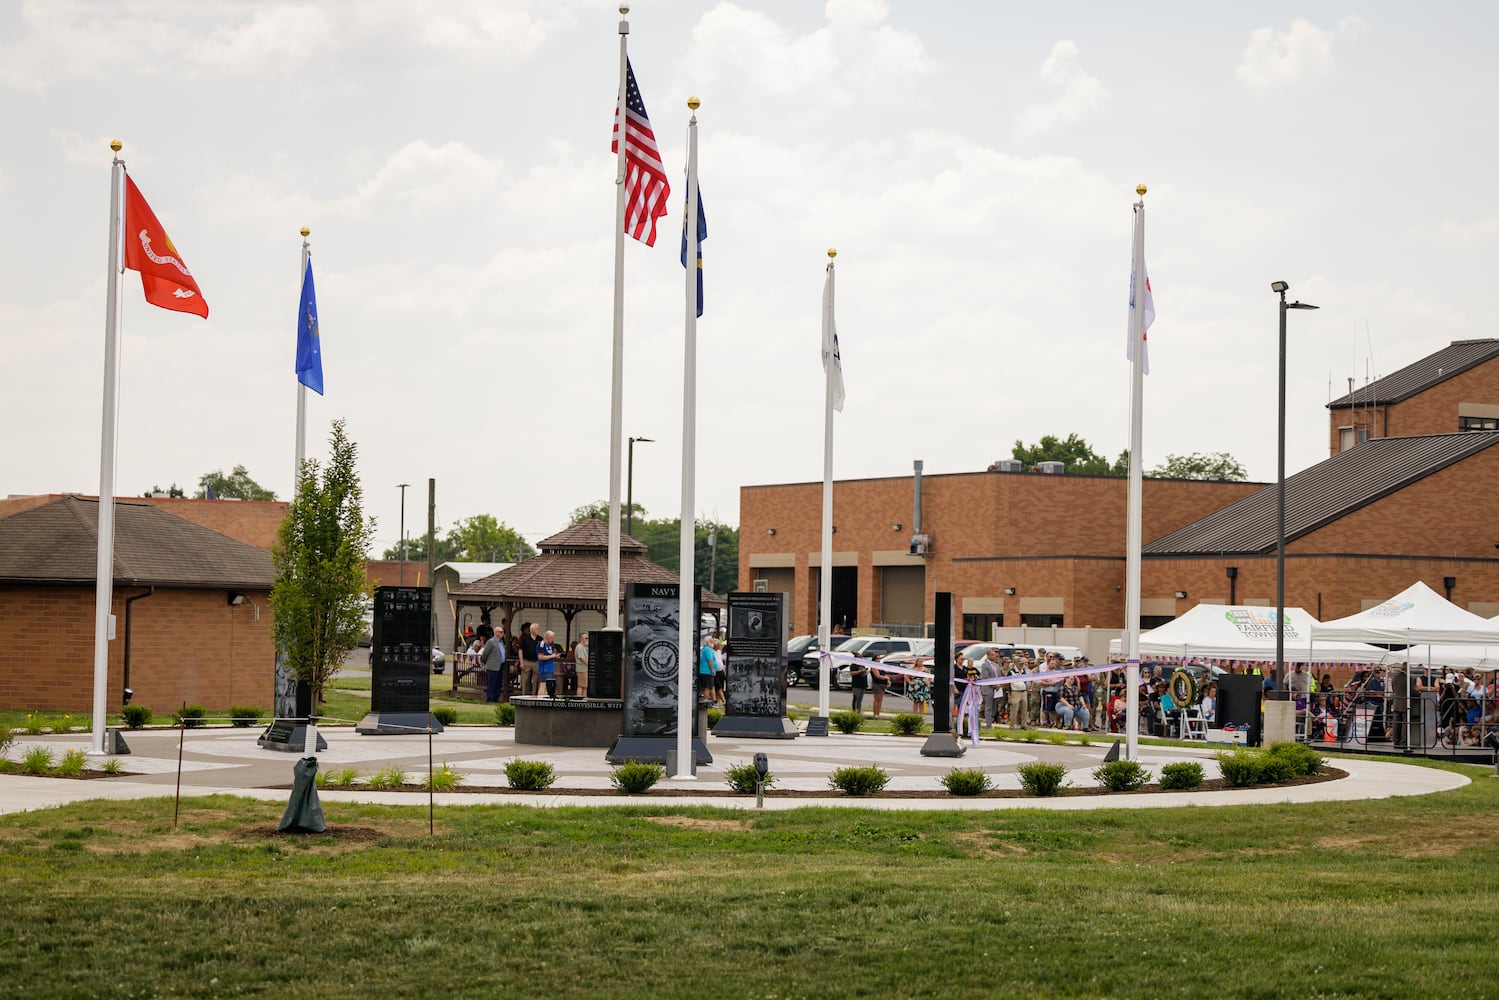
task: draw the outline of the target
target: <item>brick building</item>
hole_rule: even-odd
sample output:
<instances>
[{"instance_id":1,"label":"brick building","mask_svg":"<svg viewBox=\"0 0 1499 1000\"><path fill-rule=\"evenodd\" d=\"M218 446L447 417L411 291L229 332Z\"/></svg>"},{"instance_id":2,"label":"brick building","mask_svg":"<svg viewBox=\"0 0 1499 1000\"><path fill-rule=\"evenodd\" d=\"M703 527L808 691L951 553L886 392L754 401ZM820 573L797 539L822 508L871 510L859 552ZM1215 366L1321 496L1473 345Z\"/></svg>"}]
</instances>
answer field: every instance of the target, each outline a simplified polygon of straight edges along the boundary
<instances>
[{"instance_id":1,"label":"brick building","mask_svg":"<svg viewBox=\"0 0 1499 1000\"><path fill-rule=\"evenodd\" d=\"M1287 478L1287 605L1303 607L1323 620L1355 613L1420 579L1477 614L1499 615L1499 528L1491 514L1499 488L1499 340L1461 341L1329 404L1332 458ZM1122 478L1057 475L1023 470L841 481L834 484L833 620L844 627L915 626L932 621L935 592L952 591L962 636L987 636L991 625L1124 626L1126 481ZM1143 492L1142 627L1164 623L1200 603L1275 603L1275 484L1148 479ZM741 488L740 587L791 593L793 631L815 631L820 577L821 483L745 486ZM932 540L923 554L913 554L918 489L922 533Z\"/></svg>"},{"instance_id":2,"label":"brick building","mask_svg":"<svg viewBox=\"0 0 1499 1000\"><path fill-rule=\"evenodd\" d=\"M239 704L269 707L273 690L274 650L268 599L273 577L267 551L207 528L147 501L116 501L113 602L118 628L108 654L108 706L118 709L128 676L135 702L165 713L187 702L216 710ZM0 631L7 639L0 651L0 707L88 713L92 705L98 500L64 495L32 504L12 503L10 516L0 517Z\"/></svg>"}]
</instances>

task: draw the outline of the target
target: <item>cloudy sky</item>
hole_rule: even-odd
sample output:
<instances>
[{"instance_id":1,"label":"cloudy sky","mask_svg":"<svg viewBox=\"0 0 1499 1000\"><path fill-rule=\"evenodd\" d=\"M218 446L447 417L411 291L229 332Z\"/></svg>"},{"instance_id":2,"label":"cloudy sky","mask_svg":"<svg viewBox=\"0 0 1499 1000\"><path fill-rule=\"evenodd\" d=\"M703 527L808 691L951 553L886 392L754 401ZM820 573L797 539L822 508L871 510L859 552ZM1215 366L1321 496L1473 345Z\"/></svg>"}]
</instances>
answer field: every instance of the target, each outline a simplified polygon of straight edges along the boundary
<instances>
[{"instance_id":1,"label":"cloudy sky","mask_svg":"<svg viewBox=\"0 0 1499 1000\"><path fill-rule=\"evenodd\" d=\"M1149 184L1147 254L1157 307L1146 400L1145 464L1179 453L1229 451L1259 480L1275 477L1276 278L1322 311L1292 314L1289 461L1294 470L1326 457L1328 394L1393 370L1454 339L1494 336L1499 211L1492 179L1499 80L1491 50L1499 9L1490 4L1029 4L871 0L702 2L641 0L631 14L631 58L680 202L688 95L700 95L701 176L708 224L706 313L699 325L698 514L737 524L740 485L821 479L819 308L828 246L838 247L838 316L849 397L837 427L837 477L905 475L919 457L929 474L981 470L1019 440L1077 432L1111 458L1127 445L1127 365L1123 356L1133 187ZM0 326L5 342L0 494L98 490L110 138L199 281L212 312L209 321L145 306L135 274L125 276L117 491L124 496L240 464L284 498L292 482L299 227L312 227L327 395L309 403L309 455L323 456L330 420L347 419L382 548L398 539L399 482L409 482L407 530L422 530L427 477L437 478L439 523L488 511L535 540L562 527L571 508L607 496L614 185L609 143L617 76L616 6L592 0L458 0L286 3L219 0L38 0L0 5L0 113L8 132L0 170ZM657 439L636 447L635 496L656 517L680 511L683 278L672 221L654 248L627 243L624 434Z\"/></svg>"}]
</instances>

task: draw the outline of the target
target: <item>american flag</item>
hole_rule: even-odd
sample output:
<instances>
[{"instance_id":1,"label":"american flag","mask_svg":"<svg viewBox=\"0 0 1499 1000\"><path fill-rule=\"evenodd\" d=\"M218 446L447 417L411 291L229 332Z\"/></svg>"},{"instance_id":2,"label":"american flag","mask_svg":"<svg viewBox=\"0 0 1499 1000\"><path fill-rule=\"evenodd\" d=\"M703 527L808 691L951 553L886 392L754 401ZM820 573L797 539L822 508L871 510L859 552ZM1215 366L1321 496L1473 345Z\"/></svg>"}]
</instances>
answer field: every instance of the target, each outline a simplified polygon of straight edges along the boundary
<instances>
[{"instance_id":1,"label":"american flag","mask_svg":"<svg viewBox=\"0 0 1499 1000\"><path fill-rule=\"evenodd\" d=\"M650 122L631 66L627 63L626 114L626 136L625 211L624 232L652 247L656 240L656 220L666 215L670 189ZM619 113L616 107L616 118L611 149L618 153Z\"/></svg>"}]
</instances>

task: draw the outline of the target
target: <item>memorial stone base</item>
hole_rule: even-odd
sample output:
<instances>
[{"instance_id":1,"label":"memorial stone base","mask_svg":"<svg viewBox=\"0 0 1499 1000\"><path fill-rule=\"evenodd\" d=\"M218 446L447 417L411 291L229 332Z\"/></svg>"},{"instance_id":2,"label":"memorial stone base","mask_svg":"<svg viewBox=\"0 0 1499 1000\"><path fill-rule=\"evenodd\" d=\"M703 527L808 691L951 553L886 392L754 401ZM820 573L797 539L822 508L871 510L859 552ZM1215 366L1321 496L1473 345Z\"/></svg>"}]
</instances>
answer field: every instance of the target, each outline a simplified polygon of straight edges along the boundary
<instances>
[{"instance_id":1,"label":"memorial stone base","mask_svg":"<svg viewBox=\"0 0 1499 1000\"><path fill-rule=\"evenodd\" d=\"M548 746L609 747L619 738L623 715L623 702L619 699L595 698L554 698L543 696L516 696L510 699L515 708L515 742L519 744Z\"/></svg>"}]
</instances>

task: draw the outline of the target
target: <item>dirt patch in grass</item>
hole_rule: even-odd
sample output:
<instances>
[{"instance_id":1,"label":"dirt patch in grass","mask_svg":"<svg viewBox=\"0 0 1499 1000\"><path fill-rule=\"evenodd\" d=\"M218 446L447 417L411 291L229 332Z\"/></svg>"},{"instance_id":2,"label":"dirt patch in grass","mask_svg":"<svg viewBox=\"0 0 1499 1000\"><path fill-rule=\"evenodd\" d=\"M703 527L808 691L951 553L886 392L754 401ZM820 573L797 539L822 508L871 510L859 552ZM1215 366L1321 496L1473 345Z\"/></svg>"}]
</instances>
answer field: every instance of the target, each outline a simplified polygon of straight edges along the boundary
<instances>
[{"instance_id":1,"label":"dirt patch in grass","mask_svg":"<svg viewBox=\"0 0 1499 1000\"><path fill-rule=\"evenodd\" d=\"M999 859L1011 859L1031 853L1023 845L1011 842L995 842L993 831L970 831L956 833L953 838L956 845L972 856Z\"/></svg>"},{"instance_id":2,"label":"dirt patch in grass","mask_svg":"<svg viewBox=\"0 0 1499 1000\"><path fill-rule=\"evenodd\" d=\"M750 829L750 825L747 821L732 819L712 819L681 816L654 816L646 818L650 821L685 829L716 832L742 832Z\"/></svg>"},{"instance_id":3,"label":"dirt patch in grass","mask_svg":"<svg viewBox=\"0 0 1499 1000\"><path fill-rule=\"evenodd\" d=\"M1323 836L1316 841L1318 848L1343 853L1362 853L1373 849L1382 855L1409 858L1435 858L1456 856L1473 849L1485 849L1499 839L1499 815L1488 812L1475 812L1466 816L1461 824L1454 824L1447 818L1425 820L1411 817L1397 841L1387 834L1377 831L1362 835Z\"/></svg>"},{"instance_id":4,"label":"dirt patch in grass","mask_svg":"<svg viewBox=\"0 0 1499 1000\"><path fill-rule=\"evenodd\" d=\"M325 839L333 841L333 845L352 847L379 843L390 839L395 835L383 830L367 827L336 824L321 833L290 833L279 831L273 826L243 828L233 832L231 840L256 842L271 841L291 842L305 840L309 842Z\"/></svg>"}]
</instances>

